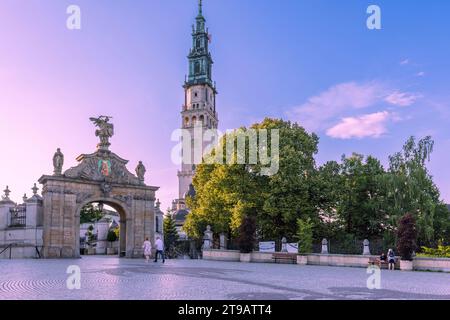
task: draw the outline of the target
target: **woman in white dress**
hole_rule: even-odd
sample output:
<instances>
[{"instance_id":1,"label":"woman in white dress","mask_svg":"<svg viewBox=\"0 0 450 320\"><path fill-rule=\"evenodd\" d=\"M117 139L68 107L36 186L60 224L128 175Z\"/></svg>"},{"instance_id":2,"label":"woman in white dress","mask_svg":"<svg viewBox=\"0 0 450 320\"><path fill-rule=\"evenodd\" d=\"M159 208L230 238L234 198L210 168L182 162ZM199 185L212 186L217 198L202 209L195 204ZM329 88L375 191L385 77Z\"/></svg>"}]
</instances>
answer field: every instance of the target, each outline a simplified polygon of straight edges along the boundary
<instances>
[{"instance_id":1,"label":"woman in white dress","mask_svg":"<svg viewBox=\"0 0 450 320\"><path fill-rule=\"evenodd\" d=\"M142 248L144 249L144 254L147 264L149 261L150 257L152 253L152 245L148 238L147 237L143 244Z\"/></svg>"}]
</instances>

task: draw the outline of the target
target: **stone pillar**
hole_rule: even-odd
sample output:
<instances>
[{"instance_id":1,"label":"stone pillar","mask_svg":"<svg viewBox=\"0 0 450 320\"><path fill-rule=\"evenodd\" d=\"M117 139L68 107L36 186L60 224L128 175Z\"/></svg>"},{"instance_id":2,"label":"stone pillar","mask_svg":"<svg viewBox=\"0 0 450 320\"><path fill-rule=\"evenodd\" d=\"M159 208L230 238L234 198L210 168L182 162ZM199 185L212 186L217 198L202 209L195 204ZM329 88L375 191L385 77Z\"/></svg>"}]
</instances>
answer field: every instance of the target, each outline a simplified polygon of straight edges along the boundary
<instances>
[{"instance_id":1,"label":"stone pillar","mask_svg":"<svg viewBox=\"0 0 450 320\"><path fill-rule=\"evenodd\" d=\"M203 249L211 249L213 244L213 231L212 233L211 228L208 224L207 229L204 233L203 242Z\"/></svg>"},{"instance_id":2,"label":"stone pillar","mask_svg":"<svg viewBox=\"0 0 450 320\"><path fill-rule=\"evenodd\" d=\"M11 208L15 206L14 202L13 202L9 200L4 200L0 201L0 230L5 229L9 226L10 220L10 208Z\"/></svg>"},{"instance_id":3,"label":"stone pillar","mask_svg":"<svg viewBox=\"0 0 450 320\"><path fill-rule=\"evenodd\" d=\"M109 229L109 222L104 219L99 220L96 225L97 229L97 239L96 254L106 254L107 240L107 236Z\"/></svg>"},{"instance_id":4,"label":"stone pillar","mask_svg":"<svg viewBox=\"0 0 450 320\"><path fill-rule=\"evenodd\" d=\"M287 240L284 236L282 239L282 245L281 252L288 252L287 247Z\"/></svg>"},{"instance_id":5,"label":"stone pillar","mask_svg":"<svg viewBox=\"0 0 450 320\"><path fill-rule=\"evenodd\" d=\"M222 250L226 250L227 248L227 238L225 233L221 233L220 236L220 249Z\"/></svg>"},{"instance_id":6,"label":"stone pillar","mask_svg":"<svg viewBox=\"0 0 450 320\"><path fill-rule=\"evenodd\" d=\"M0 231L1 229L5 229L9 226L10 220L10 209L15 206L15 203L10 200L9 195L11 192L8 186L7 185L5 191L4 189L4 194L1 198L0 205Z\"/></svg>"},{"instance_id":7,"label":"stone pillar","mask_svg":"<svg viewBox=\"0 0 450 320\"><path fill-rule=\"evenodd\" d=\"M323 239L322 242L322 247L321 254L329 254L328 247L328 243L327 239Z\"/></svg>"},{"instance_id":8,"label":"stone pillar","mask_svg":"<svg viewBox=\"0 0 450 320\"><path fill-rule=\"evenodd\" d=\"M29 227L38 227L43 225L43 202L41 197L35 193L33 196L26 201L26 226ZM35 187L36 189L36 184Z\"/></svg>"},{"instance_id":9,"label":"stone pillar","mask_svg":"<svg viewBox=\"0 0 450 320\"><path fill-rule=\"evenodd\" d=\"M368 239L365 239L363 242L363 255L371 255L370 250L369 244L370 244Z\"/></svg>"}]
</instances>

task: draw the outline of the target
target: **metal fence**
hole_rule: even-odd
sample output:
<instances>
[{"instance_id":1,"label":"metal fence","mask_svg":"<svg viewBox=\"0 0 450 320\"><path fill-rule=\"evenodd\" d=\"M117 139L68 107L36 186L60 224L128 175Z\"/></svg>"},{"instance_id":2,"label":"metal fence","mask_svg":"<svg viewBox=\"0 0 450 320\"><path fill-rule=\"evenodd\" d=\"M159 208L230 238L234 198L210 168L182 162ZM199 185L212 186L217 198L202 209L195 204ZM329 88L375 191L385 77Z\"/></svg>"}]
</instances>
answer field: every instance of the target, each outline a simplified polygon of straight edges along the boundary
<instances>
[{"instance_id":1,"label":"metal fence","mask_svg":"<svg viewBox=\"0 0 450 320\"><path fill-rule=\"evenodd\" d=\"M18 207L11 208L10 211L10 222L9 227L25 227L26 225L26 207L24 206L16 206Z\"/></svg>"},{"instance_id":2,"label":"metal fence","mask_svg":"<svg viewBox=\"0 0 450 320\"><path fill-rule=\"evenodd\" d=\"M348 254L361 255L363 252L363 243L364 239L335 239L327 239L328 243L328 252L331 254ZM369 246L371 254L376 255L380 255L382 252L387 253L388 249L393 247L393 244L386 243L383 239L369 239ZM313 253L321 253L322 249L321 241L316 241L313 245Z\"/></svg>"}]
</instances>

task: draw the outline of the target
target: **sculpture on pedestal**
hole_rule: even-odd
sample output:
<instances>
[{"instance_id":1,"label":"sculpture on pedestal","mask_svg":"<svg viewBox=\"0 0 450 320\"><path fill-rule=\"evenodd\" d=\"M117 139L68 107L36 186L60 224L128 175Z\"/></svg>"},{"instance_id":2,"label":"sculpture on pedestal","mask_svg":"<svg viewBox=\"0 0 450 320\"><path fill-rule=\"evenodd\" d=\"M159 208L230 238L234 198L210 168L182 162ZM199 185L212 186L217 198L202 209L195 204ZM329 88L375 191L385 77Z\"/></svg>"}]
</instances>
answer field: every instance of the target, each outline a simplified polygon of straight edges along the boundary
<instances>
[{"instance_id":1,"label":"sculpture on pedestal","mask_svg":"<svg viewBox=\"0 0 450 320\"><path fill-rule=\"evenodd\" d=\"M112 123L109 123L109 120L113 117L105 116L101 116L97 118L90 118L90 119L98 128L100 128L95 131L95 135L100 138L100 143L97 145L98 149L107 151L110 145L109 140L114 134L114 127Z\"/></svg>"},{"instance_id":2,"label":"sculpture on pedestal","mask_svg":"<svg viewBox=\"0 0 450 320\"><path fill-rule=\"evenodd\" d=\"M135 170L136 172L137 178L138 176L139 181L143 183L145 179L146 168L145 167L142 162L143 161L139 161L139 163Z\"/></svg>"},{"instance_id":3,"label":"sculpture on pedestal","mask_svg":"<svg viewBox=\"0 0 450 320\"><path fill-rule=\"evenodd\" d=\"M64 156L60 149L59 147L53 157L54 175L61 175L62 173L62 169L64 162Z\"/></svg>"}]
</instances>

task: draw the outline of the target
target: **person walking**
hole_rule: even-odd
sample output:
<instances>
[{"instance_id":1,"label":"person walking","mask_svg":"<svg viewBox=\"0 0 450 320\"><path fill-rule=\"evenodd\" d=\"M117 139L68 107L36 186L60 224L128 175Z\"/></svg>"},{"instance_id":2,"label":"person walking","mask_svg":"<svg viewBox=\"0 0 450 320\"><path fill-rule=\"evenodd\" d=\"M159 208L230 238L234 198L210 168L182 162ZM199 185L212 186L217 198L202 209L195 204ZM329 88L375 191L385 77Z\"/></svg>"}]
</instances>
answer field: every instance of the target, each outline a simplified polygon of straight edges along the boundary
<instances>
[{"instance_id":1,"label":"person walking","mask_svg":"<svg viewBox=\"0 0 450 320\"><path fill-rule=\"evenodd\" d=\"M164 263L165 261L164 248L164 244L160 237L157 237L157 239L155 243L156 251L155 258L154 262L157 262L158 258L158 254L160 254L162 258L162 262Z\"/></svg>"},{"instance_id":2,"label":"person walking","mask_svg":"<svg viewBox=\"0 0 450 320\"><path fill-rule=\"evenodd\" d=\"M147 237L143 244L142 248L144 249L144 254L147 264L149 261L150 257L152 253L152 246L151 242L150 242L148 237Z\"/></svg>"},{"instance_id":3,"label":"person walking","mask_svg":"<svg viewBox=\"0 0 450 320\"><path fill-rule=\"evenodd\" d=\"M388 255L388 264L389 262L388 269L391 270L395 270L395 254L393 250L391 249L389 249L388 252L387 257Z\"/></svg>"}]
</instances>

